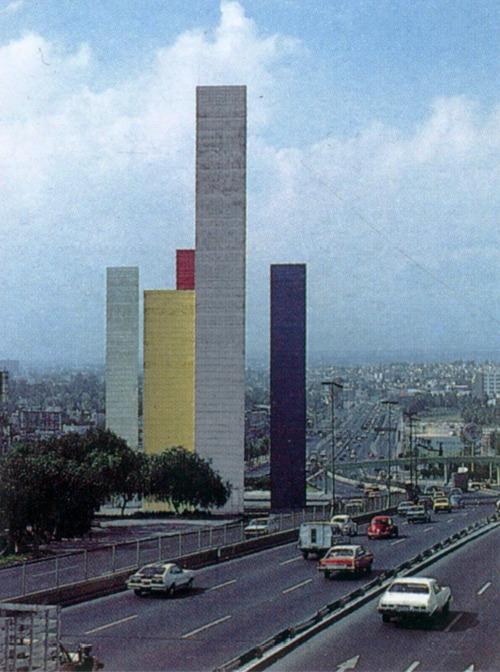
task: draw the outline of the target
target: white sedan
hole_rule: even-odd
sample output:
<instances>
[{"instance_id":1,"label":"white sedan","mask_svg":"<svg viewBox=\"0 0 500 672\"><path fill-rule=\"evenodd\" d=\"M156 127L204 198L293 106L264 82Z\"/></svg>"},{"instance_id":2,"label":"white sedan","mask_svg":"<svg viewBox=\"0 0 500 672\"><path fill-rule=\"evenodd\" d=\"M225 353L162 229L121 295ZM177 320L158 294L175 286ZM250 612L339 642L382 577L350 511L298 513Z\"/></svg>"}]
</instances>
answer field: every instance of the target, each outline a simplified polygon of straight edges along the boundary
<instances>
[{"instance_id":1,"label":"white sedan","mask_svg":"<svg viewBox=\"0 0 500 672\"><path fill-rule=\"evenodd\" d=\"M393 618L423 618L431 620L441 616L444 620L448 615L452 597L450 588L441 586L436 579L423 577L407 577L395 579L380 599L377 608L384 622L388 622Z\"/></svg>"},{"instance_id":2,"label":"white sedan","mask_svg":"<svg viewBox=\"0 0 500 672\"><path fill-rule=\"evenodd\" d=\"M192 588L196 573L192 570L180 568L177 564L170 562L163 563L154 563L146 565L127 579L127 587L134 590L135 594L140 596L156 592L162 592L172 596L179 588Z\"/></svg>"},{"instance_id":3,"label":"white sedan","mask_svg":"<svg viewBox=\"0 0 500 672\"><path fill-rule=\"evenodd\" d=\"M349 536L353 536L357 534L358 528L357 523L353 521L349 515L336 515L330 520L331 524L338 527L342 533Z\"/></svg>"}]
</instances>

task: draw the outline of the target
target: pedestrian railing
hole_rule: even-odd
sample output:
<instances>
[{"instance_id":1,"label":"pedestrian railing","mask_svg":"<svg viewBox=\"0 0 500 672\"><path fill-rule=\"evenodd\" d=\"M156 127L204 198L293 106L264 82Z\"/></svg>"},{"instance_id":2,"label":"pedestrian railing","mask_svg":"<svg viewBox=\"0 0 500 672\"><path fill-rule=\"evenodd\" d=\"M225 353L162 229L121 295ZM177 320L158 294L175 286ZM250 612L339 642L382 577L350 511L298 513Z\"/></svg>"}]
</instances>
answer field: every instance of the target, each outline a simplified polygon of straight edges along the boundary
<instances>
[{"instance_id":1,"label":"pedestrian railing","mask_svg":"<svg viewBox=\"0 0 500 672\"><path fill-rule=\"evenodd\" d=\"M217 525L212 524L194 530L165 533L124 542L60 554L50 558L28 561L0 569L0 600L12 599L43 591L53 590L76 583L110 576L134 569L148 563L178 559L190 554L232 545L245 541L245 520ZM328 520L331 513L331 507L318 505L301 511L278 514L279 532L296 529L304 522ZM353 512L346 501L337 502L335 513L367 514L387 509L388 504L387 497L366 498L361 509ZM393 493L391 505L395 506L401 497L398 493Z\"/></svg>"}]
</instances>

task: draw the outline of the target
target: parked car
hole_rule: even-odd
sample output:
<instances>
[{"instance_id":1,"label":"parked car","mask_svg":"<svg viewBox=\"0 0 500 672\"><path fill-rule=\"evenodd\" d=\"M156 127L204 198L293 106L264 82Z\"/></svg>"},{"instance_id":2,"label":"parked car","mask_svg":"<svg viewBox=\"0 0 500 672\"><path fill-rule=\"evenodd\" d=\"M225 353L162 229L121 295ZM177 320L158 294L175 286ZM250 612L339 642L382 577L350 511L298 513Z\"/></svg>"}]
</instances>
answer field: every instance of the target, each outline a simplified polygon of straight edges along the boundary
<instances>
[{"instance_id":1,"label":"parked car","mask_svg":"<svg viewBox=\"0 0 500 672\"><path fill-rule=\"evenodd\" d=\"M397 509L397 514L403 517L405 517L408 510L408 509L414 505L414 501L403 501L398 504Z\"/></svg>"},{"instance_id":2,"label":"parked car","mask_svg":"<svg viewBox=\"0 0 500 672\"><path fill-rule=\"evenodd\" d=\"M308 522L301 524L299 531L299 537L298 548L306 560L311 553L317 556L322 556L333 546L342 540L342 532L339 527L328 522Z\"/></svg>"},{"instance_id":3,"label":"parked car","mask_svg":"<svg viewBox=\"0 0 500 672\"><path fill-rule=\"evenodd\" d=\"M500 512L500 499L496 501L496 506L497 512Z\"/></svg>"},{"instance_id":4,"label":"parked car","mask_svg":"<svg viewBox=\"0 0 500 672\"><path fill-rule=\"evenodd\" d=\"M155 592L167 593L171 597L179 588L192 588L195 578L195 573L193 570L183 569L175 563L168 562L166 563L153 563L145 565L137 572L131 575L127 581L127 587L134 590L135 594L140 596Z\"/></svg>"},{"instance_id":5,"label":"parked car","mask_svg":"<svg viewBox=\"0 0 500 672\"><path fill-rule=\"evenodd\" d=\"M356 535L358 530L358 526L356 522L348 515L336 515L331 519L330 523L336 526L340 529L343 534L350 536Z\"/></svg>"},{"instance_id":6,"label":"parked car","mask_svg":"<svg viewBox=\"0 0 500 672\"><path fill-rule=\"evenodd\" d=\"M279 519L270 515L269 517L258 518L250 520L249 524L244 529L245 537L249 538L258 537L274 533L280 531Z\"/></svg>"},{"instance_id":7,"label":"parked car","mask_svg":"<svg viewBox=\"0 0 500 672\"><path fill-rule=\"evenodd\" d=\"M377 538L384 538L397 537L399 532L397 526L389 516L375 516L371 521L367 529L368 538L374 539Z\"/></svg>"},{"instance_id":8,"label":"parked car","mask_svg":"<svg viewBox=\"0 0 500 672\"><path fill-rule=\"evenodd\" d=\"M434 499L433 504L433 511L436 513L445 512L449 513L453 509L450 500L446 497L439 497Z\"/></svg>"},{"instance_id":9,"label":"parked car","mask_svg":"<svg viewBox=\"0 0 500 672\"><path fill-rule=\"evenodd\" d=\"M408 509L406 514L407 520L409 524L420 523L427 523L431 521L431 516L429 511L422 505L418 504L413 506Z\"/></svg>"},{"instance_id":10,"label":"parked car","mask_svg":"<svg viewBox=\"0 0 500 672\"><path fill-rule=\"evenodd\" d=\"M434 619L440 616L447 617L452 599L450 587L442 587L436 579L424 577L406 577L396 579L383 594L378 603L377 610L382 616L382 620L387 623L393 618L417 618Z\"/></svg>"},{"instance_id":11,"label":"parked car","mask_svg":"<svg viewBox=\"0 0 500 672\"><path fill-rule=\"evenodd\" d=\"M323 572L326 579L331 578L334 573L348 573L358 577L362 573L367 573L371 572L373 561L373 554L369 552L361 545L339 545L331 548L324 557L319 561L318 570Z\"/></svg>"}]
</instances>

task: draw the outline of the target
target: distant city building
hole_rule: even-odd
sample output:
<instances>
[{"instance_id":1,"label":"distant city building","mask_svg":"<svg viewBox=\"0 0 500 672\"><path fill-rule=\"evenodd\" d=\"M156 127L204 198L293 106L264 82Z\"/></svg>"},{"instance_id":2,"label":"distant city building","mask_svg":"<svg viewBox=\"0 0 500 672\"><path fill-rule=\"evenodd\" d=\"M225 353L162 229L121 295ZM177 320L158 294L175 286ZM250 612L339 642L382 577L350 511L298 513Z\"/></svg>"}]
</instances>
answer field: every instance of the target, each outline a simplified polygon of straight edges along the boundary
<instances>
[{"instance_id":1,"label":"distant city building","mask_svg":"<svg viewBox=\"0 0 500 672\"><path fill-rule=\"evenodd\" d=\"M138 369L139 347L139 271L137 267L109 267L107 271L106 338L106 427L125 440L131 448L137 449L139 438L138 409Z\"/></svg>"},{"instance_id":2,"label":"distant city building","mask_svg":"<svg viewBox=\"0 0 500 672\"><path fill-rule=\"evenodd\" d=\"M197 88L196 164L196 224L195 267L196 320L195 393L195 451L211 461L212 466L232 487L232 495L225 511L235 513L242 512L244 507L244 409L245 355L245 270L246 228L246 86L203 86Z\"/></svg>"},{"instance_id":3,"label":"distant city building","mask_svg":"<svg viewBox=\"0 0 500 672\"><path fill-rule=\"evenodd\" d=\"M195 322L194 317L195 299L193 290L149 290L144 292L144 379L143 402L143 441L144 451L149 454L160 453L164 450L176 446L181 446L190 451L194 451L194 330Z\"/></svg>"},{"instance_id":4,"label":"distant city building","mask_svg":"<svg viewBox=\"0 0 500 672\"><path fill-rule=\"evenodd\" d=\"M271 359L270 380L271 402L271 507L273 511L300 509L306 506L306 404L305 369L306 359L306 266L302 264L271 265Z\"/></svg>"},{"instance_id":5,"label":"distant city building","mask_svg":"<svg viewBox=\"0 0 500 672\"><path fill-rule=\"evenodd\" d=\"M5 403L8 398L8 386L9 374L8 370L4 370L0 369L0 403Z\"/></svg>"},{"instance_id":6,"label":"distant city building","mask_svg":"<svg viewBox=\"0 0 500 672\"><path fill-rule=\"evenodd\" d=\"M15 378L19 377L20 373L20 364L18 360L0 360L0 369L7 371L11 378Z\"/></svg>"},{"instance_id":7,"label":"distant city building","mask_svg":"<svg viewBox=\"0 0 500 672\"><path fill-rule=\"evenodd\" d=\"M20 429L22 434L35 433L56 433L61 432L63 427L62 422L62 415L61 411L21 410L19 415Z\"/></svg>"},{"instance_id":8,"label":"distant city building","mask_svg":"<svg viewBox=\"0 0 500 672\"><path fill-rule=\"evenodd\" d=\"M478 372L475 378L473 390L473 393L476 398L480 399L496 397L500 395L500 370L495 371Z\"/></svg>"}]
</instances>

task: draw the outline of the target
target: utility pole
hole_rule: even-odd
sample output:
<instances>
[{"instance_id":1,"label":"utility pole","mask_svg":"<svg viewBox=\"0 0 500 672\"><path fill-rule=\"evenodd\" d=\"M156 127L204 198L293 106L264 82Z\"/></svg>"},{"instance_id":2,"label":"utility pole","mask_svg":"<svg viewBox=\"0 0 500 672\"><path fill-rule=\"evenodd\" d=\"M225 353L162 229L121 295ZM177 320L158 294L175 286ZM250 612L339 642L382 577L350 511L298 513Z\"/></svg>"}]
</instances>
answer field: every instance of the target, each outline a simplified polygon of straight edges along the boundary
<instances>
[{"instance_id":1,"label":"utility pole","mask_svg":"<svg viewBox=\"0 0 500 672\"><path fill-rule=\"evenodd\" d=\"M391 423L391 408L399 403L394 400L383 400L381 403L388 406L388 422L389 426L388 431L388 480L388 507L391 508L391 480L392 476L391 472L392 464L392 442L391 438L393 429Z\"/></svg>"},{"instance_id":2,"label":"utility pole","mask_svg":"<svg viewBox=\"0 0 500 672\"><path fill-rule=\"evenodd\" d=\"M343 389L342 385L332 380L333 381L323 381L321 385L330 386L331 415L331 453L332 475L332 515L334 515L336 506L335 493L335 462L336 458L335 449L335 426L334 403L334 397L335 399L334 388Z\"/></svg>"}]
</instances>

